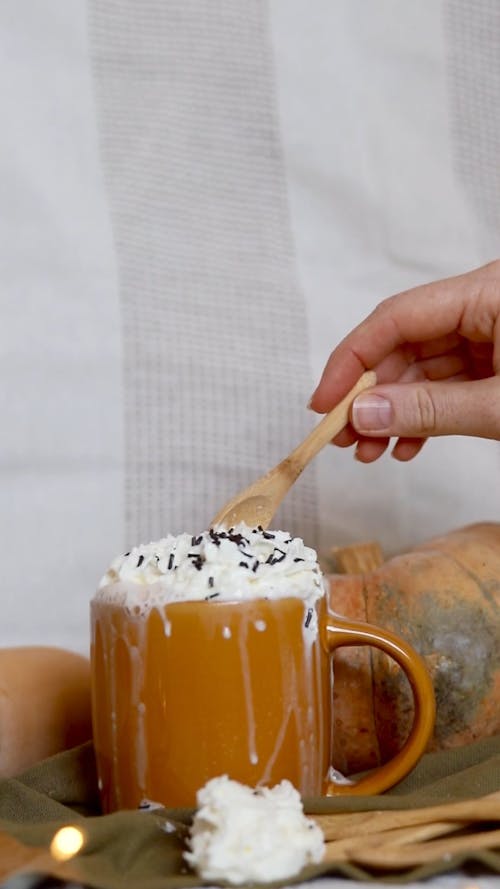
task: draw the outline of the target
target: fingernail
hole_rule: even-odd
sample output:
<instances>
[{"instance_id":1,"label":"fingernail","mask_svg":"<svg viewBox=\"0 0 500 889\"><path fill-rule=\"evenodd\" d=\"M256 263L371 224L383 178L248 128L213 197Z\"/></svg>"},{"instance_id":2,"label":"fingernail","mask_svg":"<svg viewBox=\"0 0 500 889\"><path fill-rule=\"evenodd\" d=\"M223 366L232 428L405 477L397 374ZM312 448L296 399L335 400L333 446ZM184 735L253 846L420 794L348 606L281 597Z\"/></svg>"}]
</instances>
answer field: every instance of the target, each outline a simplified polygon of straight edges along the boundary
<instances>
[{"instance_id":1,"label":"fingernail","mask_svg":"<svg viewBox=\"0 0 500 889\"><path fill-rule=\"evenodd\" d=\"M373 394L361 395L354 400L352 407L352 418L353 424L358 432L368 432L381 431L388 428L391 424L393 419L393 411L391 402L382 396L378 396Z\"/></svg>"}]
</instances>

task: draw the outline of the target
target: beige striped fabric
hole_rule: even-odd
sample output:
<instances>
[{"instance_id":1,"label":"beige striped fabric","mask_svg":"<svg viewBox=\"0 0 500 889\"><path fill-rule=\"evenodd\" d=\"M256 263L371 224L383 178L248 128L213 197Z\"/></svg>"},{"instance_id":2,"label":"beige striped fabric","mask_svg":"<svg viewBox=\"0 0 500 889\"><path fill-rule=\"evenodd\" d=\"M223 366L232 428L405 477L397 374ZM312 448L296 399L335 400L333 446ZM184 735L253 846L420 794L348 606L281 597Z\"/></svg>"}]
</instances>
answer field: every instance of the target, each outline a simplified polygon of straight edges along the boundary
<instances>
[{"instance_id":1,"label":"beige striped fabric","mask_svg":"<svg viewBox=\"0 0 500 889\"><path fill-rule=\"evenodd\" d=\"M446 0L444 8L446 34L448 45L448 64L451 110L457 171L462 182L473 216L478 218L480 240L487 243L493 260L500 255L500 4L495 0L477 0L473 3L463 0Z\"/></svg>"},{"instance_id":2,"label":"beige striped fabric","mask_svg":"<svg viewBox=\"0 0 500 889\"><path fill-rule=\"evenodd\" d=\"M202 530L227 498L280 460L315 421L304 409L313 383L308 364L306 315L303 297L297 285L277 122L266 3L201 0L90 2L91 36L101 142L119 265L124 348L127 544L173 532ZM310 467L288 498L277 521L314 544L316 533L314 467Z\"/></svg>"}]
</instances>

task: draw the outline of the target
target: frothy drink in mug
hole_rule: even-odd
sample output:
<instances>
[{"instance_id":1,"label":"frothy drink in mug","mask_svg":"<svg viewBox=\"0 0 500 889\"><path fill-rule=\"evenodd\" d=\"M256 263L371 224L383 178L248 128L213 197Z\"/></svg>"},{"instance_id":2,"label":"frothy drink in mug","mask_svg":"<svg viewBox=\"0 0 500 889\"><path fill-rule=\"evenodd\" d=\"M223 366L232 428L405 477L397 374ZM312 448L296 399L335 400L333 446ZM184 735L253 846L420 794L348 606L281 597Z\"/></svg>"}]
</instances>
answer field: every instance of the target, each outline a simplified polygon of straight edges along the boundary
<instances>
[{"instance_id":1,"label":"frothy drink in mug","mask_svg":"<svg viewBox=\"0 0 500 889\"><path fill-rule=\"evenodd\" d=\"M223 774L250 786L273 785L287 777L304 797L346 792L376 793L399 781L413 766L425 748L433 728L434 702L432 687L421 659L403 640L368 624L350 622L329 612L325 583L314 551L282 531L267 531L240 526L230 530L213 529L193 537L185 534L136 548L113 562L92 601L92 686L94 737L103 810L137 807L146 798L171 806L194 806L196 791L211 778ZM414 693L415 713L413 729L403 749L394 759L354 785L330 781L332 738L332 651L341 645L367 645L379 646L397 660L407 674Z\"/></svg>"}]
</instances>

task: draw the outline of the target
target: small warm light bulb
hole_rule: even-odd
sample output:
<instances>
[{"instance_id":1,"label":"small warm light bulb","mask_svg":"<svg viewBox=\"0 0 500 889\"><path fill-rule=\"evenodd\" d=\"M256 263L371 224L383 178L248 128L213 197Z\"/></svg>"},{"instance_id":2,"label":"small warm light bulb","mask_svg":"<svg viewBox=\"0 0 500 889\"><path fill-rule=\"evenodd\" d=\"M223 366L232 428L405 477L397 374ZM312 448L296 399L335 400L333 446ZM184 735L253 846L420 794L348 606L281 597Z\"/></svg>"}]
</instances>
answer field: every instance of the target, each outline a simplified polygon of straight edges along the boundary
<instances>
[{"instance_id":1,"label":"small warm light bulb","mask_svg":"<svg viewBox=\"0 0 500 889\"><path fill-rule=\"evenodd\" d=\"M50 851L53 857L59 861L64 861L68 860L78 853L82 847L84 842L84 834L80 829L74 826L66 826L57 831L52 840L50 847Z\"/></svg>"}]
</instances>

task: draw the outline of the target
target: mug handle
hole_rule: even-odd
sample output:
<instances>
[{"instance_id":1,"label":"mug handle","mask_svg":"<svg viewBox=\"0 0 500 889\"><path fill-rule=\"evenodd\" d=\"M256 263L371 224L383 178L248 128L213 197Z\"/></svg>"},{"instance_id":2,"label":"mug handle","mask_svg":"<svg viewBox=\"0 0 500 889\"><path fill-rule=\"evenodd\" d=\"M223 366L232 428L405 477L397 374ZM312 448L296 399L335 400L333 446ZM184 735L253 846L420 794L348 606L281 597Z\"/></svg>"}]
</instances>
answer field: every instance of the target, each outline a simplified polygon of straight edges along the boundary
<instances>
[{"instance_id":1,"label":"mug handle","mask_svg":"<svg viewBox=\"0 0 500 889\"><path fill-rule=\"evenodd\" d=\"M373 646L383 651L398 663L406 675L412 689L414 704L414 721L408 737L400 751L389 761L355 783L346 785L328 782L326 795L367 795L378 794L393 786L409 773L424 752L434 728L436 706L433 685L423 659L409 644L391 631L383 630L373 625L350 620L327 612L323 620L323 643L330 654L338 648L344 646Z\"/></svg>"}]
</instances>

